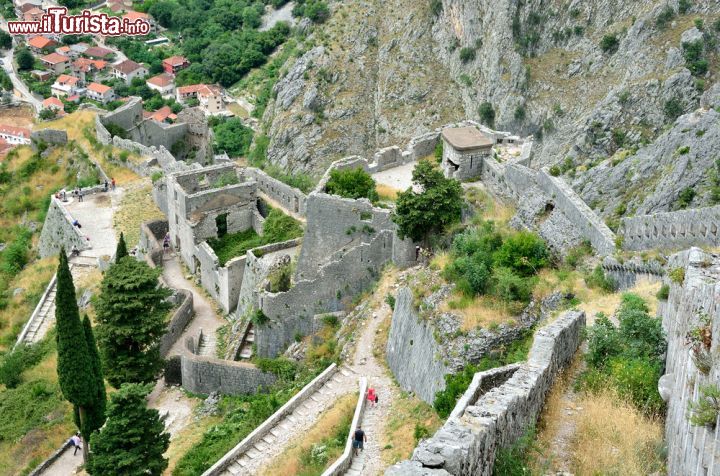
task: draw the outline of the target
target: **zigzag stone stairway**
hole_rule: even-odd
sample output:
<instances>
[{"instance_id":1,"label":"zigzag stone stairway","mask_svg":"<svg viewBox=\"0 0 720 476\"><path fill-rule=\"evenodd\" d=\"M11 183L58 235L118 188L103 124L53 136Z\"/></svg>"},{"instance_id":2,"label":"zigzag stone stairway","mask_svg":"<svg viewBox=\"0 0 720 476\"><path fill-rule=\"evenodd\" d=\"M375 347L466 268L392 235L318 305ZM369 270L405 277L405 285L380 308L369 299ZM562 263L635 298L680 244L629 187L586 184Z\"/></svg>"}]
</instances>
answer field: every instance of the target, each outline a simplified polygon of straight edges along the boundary
<instances>
[{"instance_id":1,"label":"zigzag stone stairway","mask_svg":"<svg viewBox=\"0 0 720 476\"><path fill-rule=\"evenodd\" d=\"M264 438L246 452L238 456L235 460L222 474L226 476L246 475L259 474L260 470L281 454L288 444L304 433L317 421L318 417L343 395L357 391L358 375L346 366L339 368L335 375L309 397L306 401L278 423Z\"/></svg>"}]
</instances>

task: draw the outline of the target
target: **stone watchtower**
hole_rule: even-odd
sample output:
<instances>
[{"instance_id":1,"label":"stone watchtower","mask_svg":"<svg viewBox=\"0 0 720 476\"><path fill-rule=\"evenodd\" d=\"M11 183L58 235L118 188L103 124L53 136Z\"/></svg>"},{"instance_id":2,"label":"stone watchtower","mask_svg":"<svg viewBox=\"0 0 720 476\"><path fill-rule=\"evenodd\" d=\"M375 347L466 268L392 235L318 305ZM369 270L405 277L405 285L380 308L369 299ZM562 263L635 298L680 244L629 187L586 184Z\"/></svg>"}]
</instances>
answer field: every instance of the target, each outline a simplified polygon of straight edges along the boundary
<instances>
[{"instance_id":1,"label":"stone watchtower","mask_svg":"<svg viewBox=\"0 0 720 476\"><path fill-rule=\"evenodd\" d=\"M492 158L495 141L493 137L486 135L477 128L472 126L467 127L447 128L443 130L441 135L443 143L442 168L446 177L461 180L466 180L479 177L481 173L483 160Z\"/></svg>"}]
</instances>

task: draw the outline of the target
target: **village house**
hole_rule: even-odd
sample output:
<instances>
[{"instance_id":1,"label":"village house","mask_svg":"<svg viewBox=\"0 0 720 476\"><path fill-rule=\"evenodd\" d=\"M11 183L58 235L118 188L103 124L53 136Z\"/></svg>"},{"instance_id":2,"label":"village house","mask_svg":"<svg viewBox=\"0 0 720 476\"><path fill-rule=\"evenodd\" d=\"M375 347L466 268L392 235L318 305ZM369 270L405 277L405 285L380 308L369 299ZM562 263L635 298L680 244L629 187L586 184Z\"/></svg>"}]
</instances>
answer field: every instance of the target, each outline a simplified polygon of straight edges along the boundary
<instances>
[{"instance_id":1,"label":"village house","mask_svg":"<svg viewBox=\"0 0 720 476\"><path fill-rule=\"evenodd\" d=\"M46 81L50 79L53 75L53 73L49 71L41 70L32 70L30 75L40 81Z\"/></svg>"},{"instance_id":2,"label":"village house","mask_svg":"<svg viewBox=\"0 0 720 476\"><path fill-rule=\"evenodd\" d=\"M42 17L45 13L41 8L33 7L24 12L23 13L23 20L29 22L41 22Z\"/></svg>"},{"instance_id":3,"label":"village house","mask_svg":"<svg viewBox=\"0 0 720 476\"><path fill-rule=\"evenodd\" d=\"M148 69L142 65L128 59L117 64L113 65L113 75L117 78L123 80L127 85L131 84L132 80L137 77L145 77L148 73Z\"/></svg>"},{"instance_id":4,"label":"village house","mask_svg":"<svg viewBox=\"0 0 720 476\"><path fill-rule=\"evenodd\" d=\"M5 125L0 125L0 138L4 139L9 144L17 145L24 144L31 144L31 138L30 140L31 130L24 128Z\"/></svg>"},{"instance_id":5,"label":"village house","mask_svg":"<svg viewBox=\"0 0 720 476\"><path fill-rule=\"evenodd\" d=\"M146 119L150 119L162 123L173 123L177 119L177 115L173 113L171 108L166 105L156 111L152 112L144 111L142 116Z\"/></svg>"},{"instance_id":6,"label":"village house","mask_svg":"<svg viewBox=\"0 0 720 476\"><path fill-rule=\"evenodd\" d=\"M35 36L29 39L27 43L31 51L36 54L43 54L48 53L59 43L43 35L38 35L40 36Z\"/></svg>"},{"instance_id":7,"label":"village house","mask_svg":"<svg viewBox=\"0 0 720 476\"><path fill-rule=\"evenodd\" d=\"M75 94L78 94L82 84L80 78L62 73L56 80L51 87L51 92L54 96L58 97L71 96Z\"/></svg>"},{"instance_id":8,"label":"village house","mask_svg":"<svg viewBox=\"0 0 720 476\"><path fill-rule=\"evenodd\" d=\"M51 53L40 58L41 61L46 68L50 70L56 74L59 74L69 67L70 63L70 58L66 56L62 55L58 53Z\"/></svg>"},{"instance_id":9,"label":"village house","mask_svg":"<svg viewBox=\"0 0 720 476\"><path fill-rule=\"evenodd\" d=\"M87 86L86 95L88 98L99 102L105 104L115 99L114 91L111 87L97 83L92 82Z\"/></svg>"},{"instance_id":10,"label":"village house","mask_svg":"<svg viewBox=\"0 0 720 476\"><path fill-rule=\"evenodd\" d=\"M186 104L189 99L198 99L198 105L206 114L211 115L223 113L226 110L222 96L223 92L219 85L196 84L177 88L176 93L176 101Z\"/></svg>"},{"instance_id":11,"label":"village house","mask_svg":"<svg viewBox=\"0 0 720 476\"><path fill-rule=\"evenodd\" d=\"M175 75L181 70L188 67L190 63L185 57L176 55L165 59L162 62L163 68L166 73L170 75Z\"/></svg>"},{"instance_id":12,"label":"village house","mask_svg":"<svg viewBox=\"0 0 720 476\"><path fill-rule=\"evenodd\" d=\"M108 60L114 56L115 52L109 49L101 47L94 46L86 49L83 54L88 57L93 58Z\"/></svg>"},{"instance_id":13,"label":"village house","mask_svg":"<svg viewBox=\"0 0 720 476\"><path fill-rule=\"evenodd\" d=\"M18 19L23 19L26 12L35 8L41 9L42 5L42 0L27 0L24 2L15 2L15 11Z\"/></svg>"},{"instance_id":14,"label":"village house","mask_svg":"<svg viewBox=\"0 0 720 476\"><path fill-rule=\"evenodd\" d=\"M70 68L74 75L78 76L80 78L85 82L97 73L104 71L107 66L107 62L100 60L94 60L86 58L78 58L72 63Z\"/></svg>"},{"instance_id":15,"label":"village house","mask_svg":"<svg viewBox=\"0 0 720 476\"><path fill-rule=\"evenodd\" d=\"M163 73L148 79L146 82L147 86L151 89L157 91L164 97L170 97L174 96L175 90L175 85L172 76L166 73Z\"/></svg>"},{"instance_id":16,"label":"village house","mask_svg":"<svg viewBox=\"0 0 720 476\"><path fill-rule=\"evenodd\" d=\"M155 23L152 17L148 14L130 10L122 17L130 22L135 22L139 20L145 21L149 23L151 32L155 31Z\"/></svg>"},{"instance_id":17,"label":"village house","mask_svg":"<svg viewBox=\"0 0 720 476\"><path fill-rule=\"evenodd\" d=\"M42 105L43 109L51 109L60 112L64 112L64 105L61 100L56 97L52 96L43 101Z\"/></svg>"}]
</instances>

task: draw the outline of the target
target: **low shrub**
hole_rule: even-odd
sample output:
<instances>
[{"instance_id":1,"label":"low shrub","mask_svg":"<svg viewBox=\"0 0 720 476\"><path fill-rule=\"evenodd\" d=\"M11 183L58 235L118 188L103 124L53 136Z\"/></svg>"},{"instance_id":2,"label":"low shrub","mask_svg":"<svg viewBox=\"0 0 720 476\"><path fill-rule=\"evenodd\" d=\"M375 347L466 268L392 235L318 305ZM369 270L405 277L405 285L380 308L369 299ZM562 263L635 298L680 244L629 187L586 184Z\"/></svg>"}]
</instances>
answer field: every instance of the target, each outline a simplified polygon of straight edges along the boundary
<instances>
[{"instance_id":1,"label":"low shrub","mask_svg":"<svg viewBox=\"0 0 720 476\"><path fill-rule=\"evenodd\" d=\"M597 265L590 274L587 274L584 278L585 283L592 288L598 288L608 293L614 292L617 288L617 282L611 277L607 276L601 265Z\"/></svg>"},{"instance_id":2,"label":"low shrub","mask_svg":"<svg viewBox=\"0 0 720 476\"><path fill-rule=\"evenodd\" d=\"M656 294L656 297L660 300L667 300L669 296L669 294L670 288L668 284L663 284Z\"/></svg>"},{"instance_id":3,"label":"low shrub","mask_svg":"<svg viewBox=\"0 0 720 476\"><path fill-rule=\"evenodd\" d=\"M700 395L697 401L693 402L689 402L688 409L690 415L689 419L691 423L696 426L706 426L715 429L720 413L720 389L717 385L709 384L700 386Z\"/></svg>"}]
</instances>

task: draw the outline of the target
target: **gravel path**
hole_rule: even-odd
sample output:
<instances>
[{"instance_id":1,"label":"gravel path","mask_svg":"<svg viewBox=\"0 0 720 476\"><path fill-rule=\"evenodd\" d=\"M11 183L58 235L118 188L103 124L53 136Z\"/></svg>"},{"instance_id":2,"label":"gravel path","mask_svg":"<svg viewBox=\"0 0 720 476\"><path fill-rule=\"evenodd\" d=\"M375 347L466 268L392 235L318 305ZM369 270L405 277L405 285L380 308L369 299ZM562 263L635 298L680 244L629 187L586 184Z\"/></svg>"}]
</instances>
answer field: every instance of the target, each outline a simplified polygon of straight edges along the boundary
<instances>
[{"instance_id":1,"label":"gravel path","mask_svg":"<svg viewBox=\"0 0 720 476\"><path fill-rule=\"evenodd\" d=\"M403 165L380 172L372 174L373 179L380 184L386 185L395 189L403 191L412 186L412 172L417 162L413 161Z\"/></svg>"}]
</instances>

